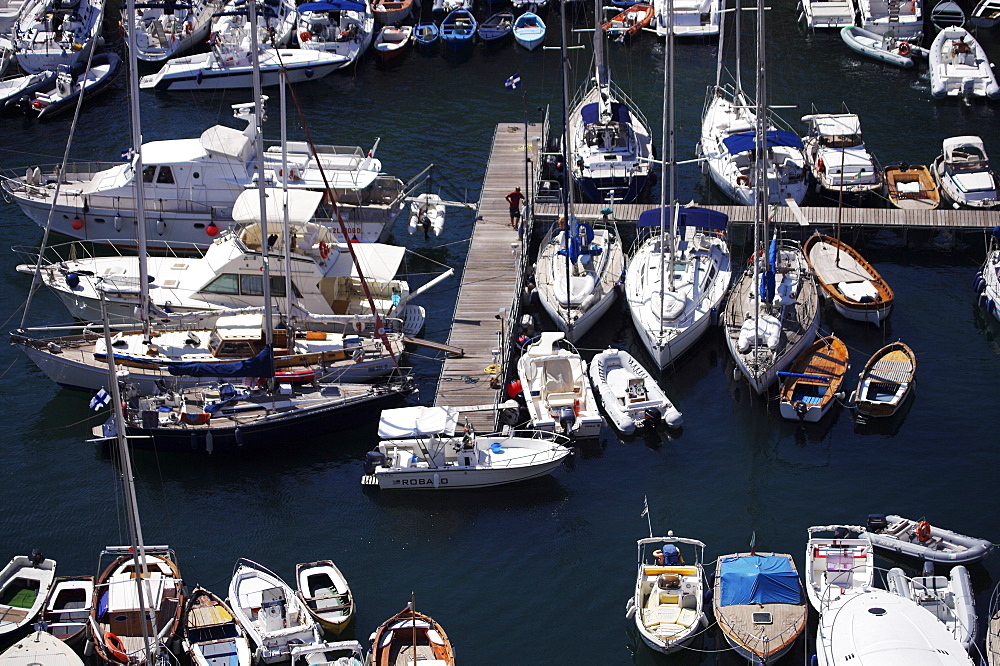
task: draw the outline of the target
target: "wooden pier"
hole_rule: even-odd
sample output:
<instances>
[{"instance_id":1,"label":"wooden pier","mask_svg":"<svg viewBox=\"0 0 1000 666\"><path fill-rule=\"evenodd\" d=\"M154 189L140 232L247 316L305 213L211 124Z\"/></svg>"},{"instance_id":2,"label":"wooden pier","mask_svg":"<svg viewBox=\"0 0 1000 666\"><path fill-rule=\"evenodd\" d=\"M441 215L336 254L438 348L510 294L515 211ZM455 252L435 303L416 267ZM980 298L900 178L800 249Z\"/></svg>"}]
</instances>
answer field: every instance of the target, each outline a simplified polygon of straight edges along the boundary
<instances>
[{"instance_id":1,"label":"wooden pier","mask_svg":"<svg viewBox=\"0 0 1000 666\"><path fill-rule=\"evenodd\" d=\"M525 125L521 123L501 123L496 128L469 249L458 295L448 344L463 350L461 358L447 358L444 362L434 401L435 406L494 406L498 396L507 397L495 389L503 382L507 347L501 340L509 338L506 329L519 306L518 298L522 276L522 259L518 234L510 225L509 208L504 197L518 185L525 193ZM463 423L465 418L480 432L491 432L495 425L495 413L492 409L463 412ZM529 137L540 131L540 125L528 124Z\"/></svg>"}]
</instances>

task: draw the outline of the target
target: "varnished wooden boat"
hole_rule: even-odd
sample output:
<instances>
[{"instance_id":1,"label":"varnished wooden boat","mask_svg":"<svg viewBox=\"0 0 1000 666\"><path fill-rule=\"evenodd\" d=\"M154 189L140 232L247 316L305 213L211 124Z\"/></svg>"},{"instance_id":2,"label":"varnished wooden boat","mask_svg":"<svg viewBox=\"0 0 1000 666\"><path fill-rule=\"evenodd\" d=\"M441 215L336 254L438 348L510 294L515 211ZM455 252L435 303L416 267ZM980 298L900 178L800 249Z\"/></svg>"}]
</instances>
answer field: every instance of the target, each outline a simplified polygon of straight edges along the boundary
<instances>
[{"instance_id":1,"label":"varnished wooden boat","mask_svg":"<svg viewBox=\"0 0 1000 666\"><path fill-rule=\"evenodd\" d=\"M602 25L603 30L609 37L623 40L636 34L650 23L654 15L654 10L651 4L637 3L626 8L613 17L610 21Z\"/></svg>"},{"instance_id":2,"label":"varnished wooden boat","mask_svg":"<svg viewBox=\"0 0 1000 666\"><path fill-rule=\"evenodd\" d=\"M183 622L182 646L194 666L250 666L253 654L247 634L234 617L230 608L217 595L199 586L189 596Z\"/></svg>"},{"instance_id":3,"label":"varnished wooden boat","mask_svg":"<svg viewBox=\"0 0 1000 666\"><path fill-rule=\"evenodd\" d=\"M916 360L914 352L904 343L896 341L875 352L860 373L858 387L854 397L859 416L876 418L892 416L912 393L915 380Z\"/></svg>"},{"instance_id":4,"label":"varnished wooden boat","mask_svg":"<svg viewBox=\"0 0 1000 666\"><path fill-rule=\"evenodd\" d=\"M807 422L817 422L827 413L840 389L849 366L849 353L845 343L835 336L831 335L815 341L800 354L791 367L790 371L777 373L784 379L780 393L780 415L789 420Z\"/></svg>"},{"instance_id":5,"label":"varnished wooden boat","mask_svg":"<svg viewBox=\"0 0 1000 666\"><path fill-rule=\"evenodd\" d=\"M433 663L437 666L454 666L455 661L453 648L443 628L430 617L415 610L411 604L381 625L373 634L371 666L392 666L396 664L425 662Z\"/></svg>"},{"instance_id":6,"label":"varnished wooden boat","mask_svg":"<svg viewBox=\"0 0 1000 666\"><path fill-rule=\"evenodd\" d=\"M314 562L296 564L296 579L297 593L309 612L324 630L340 635L346 626L350 624L355 612L355 601L345 577L331 560L323 560Z\"/></svg>"},{"instance_id":7,"label":"varnished wooden boat","mask_svg":"<svg viewBox=\"0 0 1000 666\"><path fill-rule=\"evenodd\" d=\"M806 241L804 249L808 261L824 297L832 302L837 312L851 320L880 324L890 314L894 298L893 291L874 268L855 250L845 242L825 235L815 234Z\"/></svg>"},{"instance_id":8,"label":"varnished wooden boat","mask_svg":"<svg viewBox=\"0 0 1000 666\"><path fill-rule=\"evenodd\" d=\"M892 205L900 209L923 210L931 210L937 208L940 203L940 194L929 169L923 165L910 166L901 164L897 166L889 166L884 168L888 199Z\"/></svg>"},{"instance_id":9,"label":"varnished wooden boat","mask_svg":"<svg viewBox=\"0 0 1000 666\"><path fill-rule=\"evenodd\" d=\"M69 577L56 577L43 605L41 619L45 626L45 631L66 643L71 647L75 648L82 645L87 634L87 627L93 601L94 576L90 575Z\"/></svg>"}]
</instances>

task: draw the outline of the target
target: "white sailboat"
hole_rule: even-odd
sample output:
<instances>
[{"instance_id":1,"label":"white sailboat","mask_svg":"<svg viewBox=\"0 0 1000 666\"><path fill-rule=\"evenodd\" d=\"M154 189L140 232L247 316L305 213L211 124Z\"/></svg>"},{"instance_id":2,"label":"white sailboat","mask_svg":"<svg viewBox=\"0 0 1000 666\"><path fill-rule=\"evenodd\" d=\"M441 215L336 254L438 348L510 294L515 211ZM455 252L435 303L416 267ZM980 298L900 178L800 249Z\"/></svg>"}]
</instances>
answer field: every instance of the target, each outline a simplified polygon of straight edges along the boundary
<instances>
[{"instance_id":1,"label":"white sailboat","mask_svg":"<svg viewBox=\"0 0 1000 666\"><path fill-rule=\"evenodd\" d=\"M367 50L372 43L375 30L375 17L368 0L323 0L316 2L307 2L298 6L297 38L300 49L324 51L346 58L344 67L354 64Z\"/></svg>"},{"instance_id":2,"label":"white sailboat","mask_svg":"<svg viewBox=\"0 0 1000 666\"><path fill-rule=\"evenodd\" d=\"M659 369L663 369L683 355L708 329L728 289L731 278L729 246L725 239L727 215L704 209L678 207L674 201L676 170L674 134L674 38L671 32L666 41L665 62L663 142L667 147L669 174L661 179L661 201L672 203L657 210L645 211L640 216L638 228L652 231L638 245L627 265L625 277L625 295L634 326L647 350ZM689 237L680 230L690 226L694 234Z\"/></svg>"},{"instance_id":3,"label":"white sailboat","mask_svg":"<svg viewBox=\"0 0 1000 666\"><path fill-rule=\"evenodd\" d=\"M0 654L0 666L25 666L29 664L36 664L40 666L84 666L82 659L64 642L42 630L37 630L15 643Z\"/></svg>"},{"instance_id":4,"label":"white sailboat","mask_svg":"<svg viewBox=\"0 0 1000 666\"><path fill-rule=\"evenodd\" d=\"M193 0L189 3L173 5L150 3L138 9L134 15L122 14L122 22L134 21L136 52L139 61L156 62L166 60L204 43L208 34L214 15L222 10L226 0Z\"/></svg>"},{"instance_id":5,"label":"white sailboat","mask_svg":"<svg viewBox=\"0 0 1000 666\"><path fill-rule=\"evenodd\" d=\"M723 314L723 322L727 344L739 370L747 379L756 394L763 394L773 384L779 371L785 370L814 339L819 325L819 298L817 288L801 246L796 242L774 237L767 246L768 190L770 183L768 162L769 152L764 136L767 125L764 12L758 12L757 49L757 98L756 111L752 116L756 122L752 135L755 141L754 187L756 194L753 199L755 209L754 240L750 264L734 286Z\"/></svg>"},{"instance_id":6,"label":"white sailboat","mask_svg":"<svg viewBox=\"0 0 1000 666\"><path fill-rule=\"evenodd\" d=\"M673 16L673 34L682 37L714 37L720 33L724 6L724 0L675 0L671 3L670 0L654 0L656 34L661 37L668 37L669 31L667 16ZM668 3L673 5L673 9L668 9Z\"/></svg>"},{"instance_id":7,"label":"white sailboat","mask_svg":"<svg viewBox=\"0 0 1000 666\"><path fill-rule=\"evenodd\" d=\"M777 118L764 103L754 103L742 87L740 71L740 51L738 39L736 49L735 86L721 83L723 42L720 38L716 85L709 87L702 117L701 138L697 152L713 182L730 198L743 205L754 206L758 196L766 195L768 204L783 205L790 199L797 204L802 202L808 192L807 172L800 138L787 128L778 128ZM762 149L769 153L764 170L760 169L755 156ZM736 35L740 34L742 11L740 1L736 2ZM763 53L758 46L758 71L764 70ZM758 76L757 97L761 98L766 92L760 87L762 80Z\"/></svg>"},{"instance_id":8,"label":"white sailboat","mask_svg":"<svg viewBox=\"0 0 1000 666\"><path fill-rule=\"evenodd\" d=\"M57 69L60 64L70 67L80 62L85 63L100 39L105 4L105 0L28 0L21 7L10 35L16 58L21 68L28 73Z\"/></svg>"}]
</instances>

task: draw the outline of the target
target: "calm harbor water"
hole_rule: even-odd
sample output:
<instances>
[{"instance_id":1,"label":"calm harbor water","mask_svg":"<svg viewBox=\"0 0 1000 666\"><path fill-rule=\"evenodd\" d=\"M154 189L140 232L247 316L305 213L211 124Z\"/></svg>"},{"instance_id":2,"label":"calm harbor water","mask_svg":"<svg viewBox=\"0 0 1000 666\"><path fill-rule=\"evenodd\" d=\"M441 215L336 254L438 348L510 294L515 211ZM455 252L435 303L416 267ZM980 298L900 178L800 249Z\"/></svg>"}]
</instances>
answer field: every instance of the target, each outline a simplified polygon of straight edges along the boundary
<instances>
[{"instance_id":1,"label":"calm harbor water","mask_svg":"<svg viewBox=\"0 0 1000 666\"><path fill-rule=\"evenodd\" d=\"M291 582L295 563L331 557L347 575L358 600L357 636L363 639L416 593L417 605L445 625L464 664L739 663L713 628L688 651L666 660L635 644L623 615L634 577L635 540L647 534L642 498L647 495L654 529L702 539L709 558L746 548L753 533L759 548L792 553L801 569L807 525L863 521L870 511L921 517L963 533L1000 541L995 492L999 420L994 383L1000 372L1000 327L976 309L971 279L986 250L982 241L971 237L953 252L864 244L864 251L897 293L896 309L883 329L851 323L826 312L821 328L841 335L851 350L853 377L873 351L890 340L903 339L918 353L918 390L908 414L873 432L856 428L849 412L840 408L814 428L780 421L776 410L733 379L733 365L717 330L662 380L686 418L683 433L668 439L619 441L610 430L549 478L523 486L457 494L378 494L361 490L362 457L375 443L374 423L346 432L318 432L311 441L276 443L275 451L245 459L136 454L135 469L146 542L175 547L186 579L224 594L237 557L256 559ZM476 200L496 123L541 118L539 107L559 105L558 53L508 48L491 54L478 49L462 60L411 53L398 67L382 70L369 59L356 70L299 87L296 94L317 141L370 146L381 136L378 152L386 171L406 179L430 163L449 197ZM125 540L118 475L106 453L84 439L102 418L87 410L88 395L57 389L13 347L1 348L0 500L4 558L38 547L59 563L59 574L94 573L100 547ZM771 100L793 124L815 104L820 111L836 111L842 102L860 115L868 146L883 162L930 163L947 135L981 134L994 157L1000 159L997 104L964 105L930 100L926 68L903 72L851 54L835 32L806 34L796 27L793 1L780 0L769 16ZM248 92L142 94L144 140L191 137L215 122L229 123L229 105L250 100ZM631 44L611 47L614 78L643 108L658 141L662 107L662 43L647 33ZM715 80L716 45L683 43L678 56L678 159L692 156L706 87ZM72 158L115 160L128 143L125 91L122 85L83 111ZM59 161L69 130L68 118L41 125L12 115L0 119L0 167ZM444 234L428 244L396 224L396 241L433 260L461 268L474 216L451 212ZM15 255L0 253L0 313L8 331L18 326L29 279L14 272ZM446 340L458 279L440 286L423 303L430 313L425 337ZM0 228L7 245L37 245L41 231L12 204L0 205ZM614 340L637 347L622 310L580 344L593 351ZM1000 569L1000 559L971 568L982 622ZM678 174L680 200L719 201L693 164ZM34 302L28 324L63 322L66 311L44 291ZM426 404L431 401L438 365L420 352L412 357ZM573 51L574 75L579 82L587 72L590 51ZM272 90L266 131L278 138L277 92ZM796 664L812 653L812 636L786 659ZM1000 56L996 32L979 35L995 59ZM524 87L515 93L504 89L503 81L520 71ZM550 12L548 44L557 44L559 20Z\"/></svg>"}]
</instances>

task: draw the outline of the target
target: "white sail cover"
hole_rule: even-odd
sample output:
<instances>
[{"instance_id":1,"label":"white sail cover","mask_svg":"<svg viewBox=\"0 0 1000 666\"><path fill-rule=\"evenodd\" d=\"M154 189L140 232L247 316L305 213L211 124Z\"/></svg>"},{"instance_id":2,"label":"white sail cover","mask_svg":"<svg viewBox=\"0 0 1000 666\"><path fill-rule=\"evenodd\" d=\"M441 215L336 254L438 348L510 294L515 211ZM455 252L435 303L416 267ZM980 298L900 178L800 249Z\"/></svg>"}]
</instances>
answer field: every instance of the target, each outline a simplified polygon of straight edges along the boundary
<instances>
[{"instance_id":1,"label":"white sail cover","mask_svg":"<svg viewBox=\"0 0 1000 666\"><path fill-rule=\"evenodd\" d=\"M288 190L289 222L293 224L303 224L312 219L323 196L322 192L307 190ZM255 188L241 192L233 207L233 220L240 223L260 223L259 191ZM283 203L284 192L279 188L265 188L267 220L274 224L277 230L284 219Z\"/></svg>"},{"instance_id":2,"label":"white sail cover","mask_svg":"<svg viewBox=\"0 0 1000 666\"><path fill-rule=\"evenodd\" d=\"M459 413L457 409L446 407L431 407L418 406L383 410L381 415L378 430L378 434L381 439L398 439L412 437L423 437L438 434L449 436L454 435L457 424Z\"/></svg>"}]
</instances>

